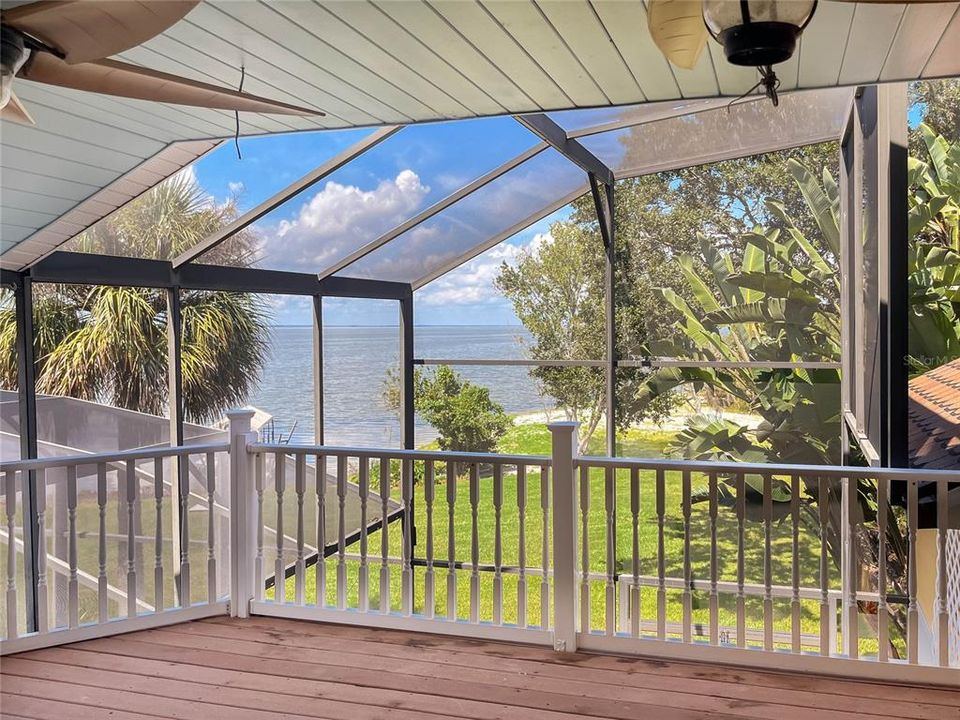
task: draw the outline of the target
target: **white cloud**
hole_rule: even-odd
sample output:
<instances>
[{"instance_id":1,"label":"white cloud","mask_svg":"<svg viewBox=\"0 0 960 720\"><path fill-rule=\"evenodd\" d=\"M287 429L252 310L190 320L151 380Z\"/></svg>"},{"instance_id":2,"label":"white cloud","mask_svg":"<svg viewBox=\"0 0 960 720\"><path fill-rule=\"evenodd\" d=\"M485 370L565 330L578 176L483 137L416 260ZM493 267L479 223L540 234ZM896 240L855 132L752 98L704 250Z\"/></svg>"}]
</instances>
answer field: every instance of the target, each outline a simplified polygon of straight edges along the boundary
<instances>
[{"instance_id":1,"label":"white cloud","mask_svg":"<svg viewBox=\"0 0 960 720\"><path fill-rule=\"evenodd\" d=\"M245 184L241 181L229 181L228 184L228 189L231 195L239 195L245 191Z\"/></svg>"},{"instance_id":2,"label":"white cloud","mask_svg":"<svg viewBox=\"0 0 960 720\"><path fill-rule=\"evenodd\" d=\"M426 305L471 305L501 301L502 296L495 286L495 280L503 263L514 266L525 253L535 255L544 244L553 241L548 231L534 235L527 244L502 243L489 250L434 281L418 292L418 300Z\"/></svg>"},{"instance_id":3,"label":"white cloud","mask_svg":"<svg viewBox=\"0 0 960 720\"><path fill-rule=\"evenodd\" d=\"M302 206L294 219L281 221L270 243L270 253L275 258L282 258L284 266L300 266L306 271L319 271L410 217L422 204L429 190L412 170L404 169L394 179L382 180L374 189L364 190L354 185L344 185L331 180Z\"/></svg>"},{"instance_id":4,"label":"white cloud","mask_svg":"<svg viewBox=\"0 0 960 720\"><path fill-rule=\"evenodd\" d=\"M539 163L525 165L466 198L389 245L385 251L371 255L358 262L351 270L363 277L390 277L404 282L417 280L454 260L469 250L485 243L516 223L551 205L567 193L578 190L583 182L583 174L558 155Z\"/></svg>"}]
</instances>

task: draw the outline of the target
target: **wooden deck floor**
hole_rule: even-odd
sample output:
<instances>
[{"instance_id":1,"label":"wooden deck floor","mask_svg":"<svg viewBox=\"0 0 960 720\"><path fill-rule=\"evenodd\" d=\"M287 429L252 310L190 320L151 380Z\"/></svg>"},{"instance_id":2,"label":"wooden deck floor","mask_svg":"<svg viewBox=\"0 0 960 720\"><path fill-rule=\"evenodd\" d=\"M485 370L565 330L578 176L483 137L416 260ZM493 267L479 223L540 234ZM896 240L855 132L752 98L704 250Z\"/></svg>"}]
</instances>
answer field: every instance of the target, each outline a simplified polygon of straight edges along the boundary
<instances>
[{"instance_id":1,"label":"wooden deck floor","mask_svg":"<svg viewBox=\"0 0 960 720\"><path fill-rule=\"evenodd\" d=\"M585 654L561 655L543 648L392 631L384 631L265 618L237 620L218 618L10 656L2 659L2 713L4 718L27 718L143 720L156 717L201 720L303 717L351 720L433 718L571 720L579 718L674 720L749 718L860 720L885 717L960 720L960 691L868 683L695 664Z\"/></svg>"}]
</instances>

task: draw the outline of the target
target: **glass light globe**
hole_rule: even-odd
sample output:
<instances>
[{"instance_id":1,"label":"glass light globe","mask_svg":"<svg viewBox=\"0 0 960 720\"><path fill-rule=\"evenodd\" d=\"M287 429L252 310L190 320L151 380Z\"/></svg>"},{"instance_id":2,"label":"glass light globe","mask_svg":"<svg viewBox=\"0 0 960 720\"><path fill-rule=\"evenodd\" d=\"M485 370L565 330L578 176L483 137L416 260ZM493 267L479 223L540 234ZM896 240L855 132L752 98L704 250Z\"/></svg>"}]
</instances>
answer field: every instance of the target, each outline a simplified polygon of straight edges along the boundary
<instances>
[{"instance_id":1,"label":"glass light globe","mask_svg":"<svg viewBox=\"0 0 960 720\"><path fill-rule=\"evenodd\" d=\"M713 0L703 0L704 21L711 35L723 45L728 61L733 64L751 66L764 66L783 62L791 57L795 49L797 39L812 17L818 0Z\"/></svg>"}]
</instances>

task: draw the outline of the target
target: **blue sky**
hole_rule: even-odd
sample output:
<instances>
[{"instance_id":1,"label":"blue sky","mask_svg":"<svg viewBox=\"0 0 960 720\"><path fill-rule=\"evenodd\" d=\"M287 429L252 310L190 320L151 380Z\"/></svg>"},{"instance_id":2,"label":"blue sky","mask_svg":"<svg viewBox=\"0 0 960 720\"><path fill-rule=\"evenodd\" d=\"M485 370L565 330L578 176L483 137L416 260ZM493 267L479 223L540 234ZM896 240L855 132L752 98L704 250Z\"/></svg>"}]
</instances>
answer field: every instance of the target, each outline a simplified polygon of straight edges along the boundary
<instances>
[{"instance_id":1,"label":"blue sky","mask_svg":"<svg viewBox=\"0 0 960 720\"><path fill-rule=\"evenodd\" d=\"M316 273L466 184L533 146L539 140L511 118L493 118L463 123L441 123L407 127L264 217L254 226L261 244L259 265L265 268ZM197 162L192 170L200 186L218 203L234 197L242 213L365 137L370 130L351 130L240 138L241 160L230 142ZM369 276L409 280L424 273L422 268L459 254L478 237L489 237L543 206L541 198L556 197L556 190L540 177L554 159L544 156L538 176L532 163L523 173L515 171L485 188L490 194L473 205L492 208L490 212L470 214L469 207L425 223L405 239L403 258L382 250L366 257L360 270ZM514 262L521 251L546 238L551 223L570 215L567 207L523 231L419 291L415 299L416 324L519 324L509 302L496 292L493 282L501 262ZM397 304L373 301L346 302L328 299L325 314L329 325L388 325L397 323ZM310 324L312 311L304 298L269 297L276 324ZM549 173L559 188L583 177L579 169L562 179L562 170Z\"/></svg>"},{"instance_id":2,"label":"blue sky","mask_svg":"<svg viewBox=\"0 0 960 720\"><path fill-rule=\"evenodd\" d=\"M373 240L459 188L535 145L538 139L510 117L408 126L264 217L254 227L261 245L259 267L313 273L322 271L352 251ZM352 266L349 274L410 282L426 273L424 268L437 267L481 241L495 235L581 185L584 174L552 150L548 150ZM242 160L238 158L230 142L196 163L192 170L200 186L218 203L234 197L242 213L367 136L370 130L348 130L241 138ZM509 302L493 286L500 264L514 261L534 244L549 240L550 223L569 217L569 206L540 221L418 291L415 300L416 323L426 325L459 324L519 325ZM378 301L348 302L329 299L325 322L338 325L391 325L397 323L397 305ZM303 298L276 296L269 298L276 324L311 324L311 305ZM574 125L604 121L623 109L579 112ZM914 105L908 114L911 127L922 117L922 107ZM565 123L573 120L558 113L557 118Z\"/></svg>"}]
</instances>

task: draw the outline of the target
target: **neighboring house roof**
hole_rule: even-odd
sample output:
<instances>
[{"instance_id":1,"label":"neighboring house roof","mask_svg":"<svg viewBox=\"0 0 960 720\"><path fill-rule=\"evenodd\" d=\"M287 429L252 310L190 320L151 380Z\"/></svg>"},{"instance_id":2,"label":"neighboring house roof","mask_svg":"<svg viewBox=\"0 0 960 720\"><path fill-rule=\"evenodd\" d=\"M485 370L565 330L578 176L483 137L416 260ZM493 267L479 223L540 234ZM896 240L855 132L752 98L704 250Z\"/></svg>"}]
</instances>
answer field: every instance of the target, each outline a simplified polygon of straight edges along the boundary
<instances>
[{"instance_id":1,"label":"neighboring house roof","mask_svg":"<svg viewBox=\"0 0 960 720\"><path fill-rule=\"evenodd\" d=\"M960 469L960 357L909 381L909 423L910 461L911 467L934 469Z\"/></svg>"}]
</instances>

